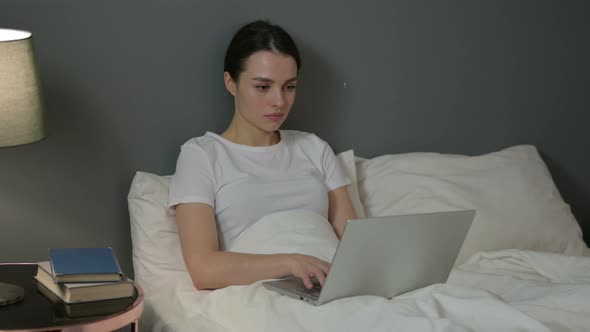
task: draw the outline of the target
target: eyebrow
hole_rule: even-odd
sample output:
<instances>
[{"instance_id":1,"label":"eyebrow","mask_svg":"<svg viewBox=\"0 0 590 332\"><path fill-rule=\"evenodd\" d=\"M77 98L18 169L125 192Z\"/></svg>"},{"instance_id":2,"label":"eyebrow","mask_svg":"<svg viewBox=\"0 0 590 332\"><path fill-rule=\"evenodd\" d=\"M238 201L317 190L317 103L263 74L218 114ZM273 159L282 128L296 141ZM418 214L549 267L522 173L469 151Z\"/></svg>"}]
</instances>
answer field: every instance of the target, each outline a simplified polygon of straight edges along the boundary
<instances>
[{"instance_id":1,"label":"eyebrow","mask_svg":"<svg viewBox=\"0 0 590 332\"><path fill-rule=\"evenodd\" d=\"M260 81L262 82L271 83L276 82L273 80L268 78L262 77L253 77L252 80ZM289 83L297 80L297 77L293 77L285 81L285 83Z\"/></svg>"}]
</instances>

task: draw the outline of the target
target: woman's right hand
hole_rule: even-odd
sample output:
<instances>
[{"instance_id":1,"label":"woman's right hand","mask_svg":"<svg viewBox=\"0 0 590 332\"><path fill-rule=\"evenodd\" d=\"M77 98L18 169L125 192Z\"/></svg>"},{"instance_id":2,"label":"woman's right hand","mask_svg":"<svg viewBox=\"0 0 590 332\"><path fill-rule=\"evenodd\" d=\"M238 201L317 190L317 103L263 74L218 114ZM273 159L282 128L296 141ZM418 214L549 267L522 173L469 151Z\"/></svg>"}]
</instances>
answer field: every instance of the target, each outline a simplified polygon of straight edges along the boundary
<instances>
[{"instance_id":1,"label":"woman's right hand","mask_svg":"<svg viewBox=\"0 0 590 332\"><path fill-rule=\"evenodd\" d=\"M309 289L313 287L312 277L315 277L323 287L325 280L330 268L330 264L313 256L298 254L291 254L288 256L290 259L290 266L291 274L296 277L301 279L304 283L305 287Z\"/></svg>"}]
</instances>

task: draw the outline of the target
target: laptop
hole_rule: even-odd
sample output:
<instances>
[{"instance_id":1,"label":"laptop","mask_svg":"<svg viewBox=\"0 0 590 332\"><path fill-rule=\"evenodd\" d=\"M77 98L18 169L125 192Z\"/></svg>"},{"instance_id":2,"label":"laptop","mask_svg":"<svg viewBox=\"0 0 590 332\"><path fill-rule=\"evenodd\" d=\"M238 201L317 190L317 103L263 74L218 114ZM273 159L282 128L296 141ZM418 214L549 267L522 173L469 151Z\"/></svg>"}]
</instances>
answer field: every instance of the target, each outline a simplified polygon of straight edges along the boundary
<instances>
[{"instance_id":1,"label":"laptop","mask_svg":"<svg viewBox=\"0 0 590 332\"><path fill-rule=\"evenodd\" d=\"M448 277L475 216L475 210L378 217L348 220L346 228L337 248L328 275L322 288L317 282L312 289L307 289L300 279L293 277L263 282L264 288L316 305L320 305L341 298L364 295L373 295L388 298L436 283L445 283Z\"/></svg>"}]
</instances>

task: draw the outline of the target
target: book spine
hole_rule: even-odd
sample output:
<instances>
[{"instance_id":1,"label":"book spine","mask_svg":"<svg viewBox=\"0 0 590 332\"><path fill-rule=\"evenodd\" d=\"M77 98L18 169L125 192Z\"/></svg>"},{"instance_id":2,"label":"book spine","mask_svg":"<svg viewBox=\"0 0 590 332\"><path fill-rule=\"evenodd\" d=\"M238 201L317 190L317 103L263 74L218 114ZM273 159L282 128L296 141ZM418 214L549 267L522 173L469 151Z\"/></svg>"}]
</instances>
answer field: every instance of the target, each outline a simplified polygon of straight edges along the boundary
<instances>
[{"instance_id":1,"label":"book spine","mask_svg":"<svg viewBox=\"0 0 590 332\"><path fill-rule=\"evenodd\" d=\"M58 283L58 279L54 271L55 271L52 260L50 258L49 262L50 262L51 271L49 271L53 279L56 284Z\"/></svg>"},{"instance_id":2,"label":"book spine","mask_svg":"<svg viewBox=\"0 0 590 332\"><path fill-rule=\"evenodd\" d=\"M114 254L112 247L107 247L109 250L117 266L118 272L118 274L122 277L123 275L122 270L120 266L119 262L117 258Z\"/></svg>"}]
</instances>

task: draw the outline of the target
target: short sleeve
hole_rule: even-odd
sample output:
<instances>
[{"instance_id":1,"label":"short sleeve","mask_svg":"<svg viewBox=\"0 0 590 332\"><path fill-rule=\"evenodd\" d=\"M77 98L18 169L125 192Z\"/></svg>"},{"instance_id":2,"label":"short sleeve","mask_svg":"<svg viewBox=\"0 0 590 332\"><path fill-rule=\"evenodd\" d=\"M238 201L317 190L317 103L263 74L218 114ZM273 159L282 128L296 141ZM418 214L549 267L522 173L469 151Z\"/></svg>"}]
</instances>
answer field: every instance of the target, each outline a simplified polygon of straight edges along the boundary
<instances>
[{"instance_id":1,"label":"short sleeve","mask_svg":"<svg viewBox=\"0 0 590 332\"><path fill-rule=\"evenodd\" d=\"M351 184L352 182L348 177L342 168L341 164L337 159L333 151L329 145L324 141L318 138L320 150L320 160L325 176L325 184L329 191Z\"/></svg>"},{"instance_id":2,"label":"short sleeve","mask_svg":"<svg viewBox=\"0 0 590 332\"><path fill-rule=\"evenodd\" d=\"M176 171L171 180L170 184L168 205L171 207L181 203L204 203L214 207L215 197L215 179L209 158L205 150L197 144L186 143L182 148L176 164Z\"/></svg>"}]
</instances>

